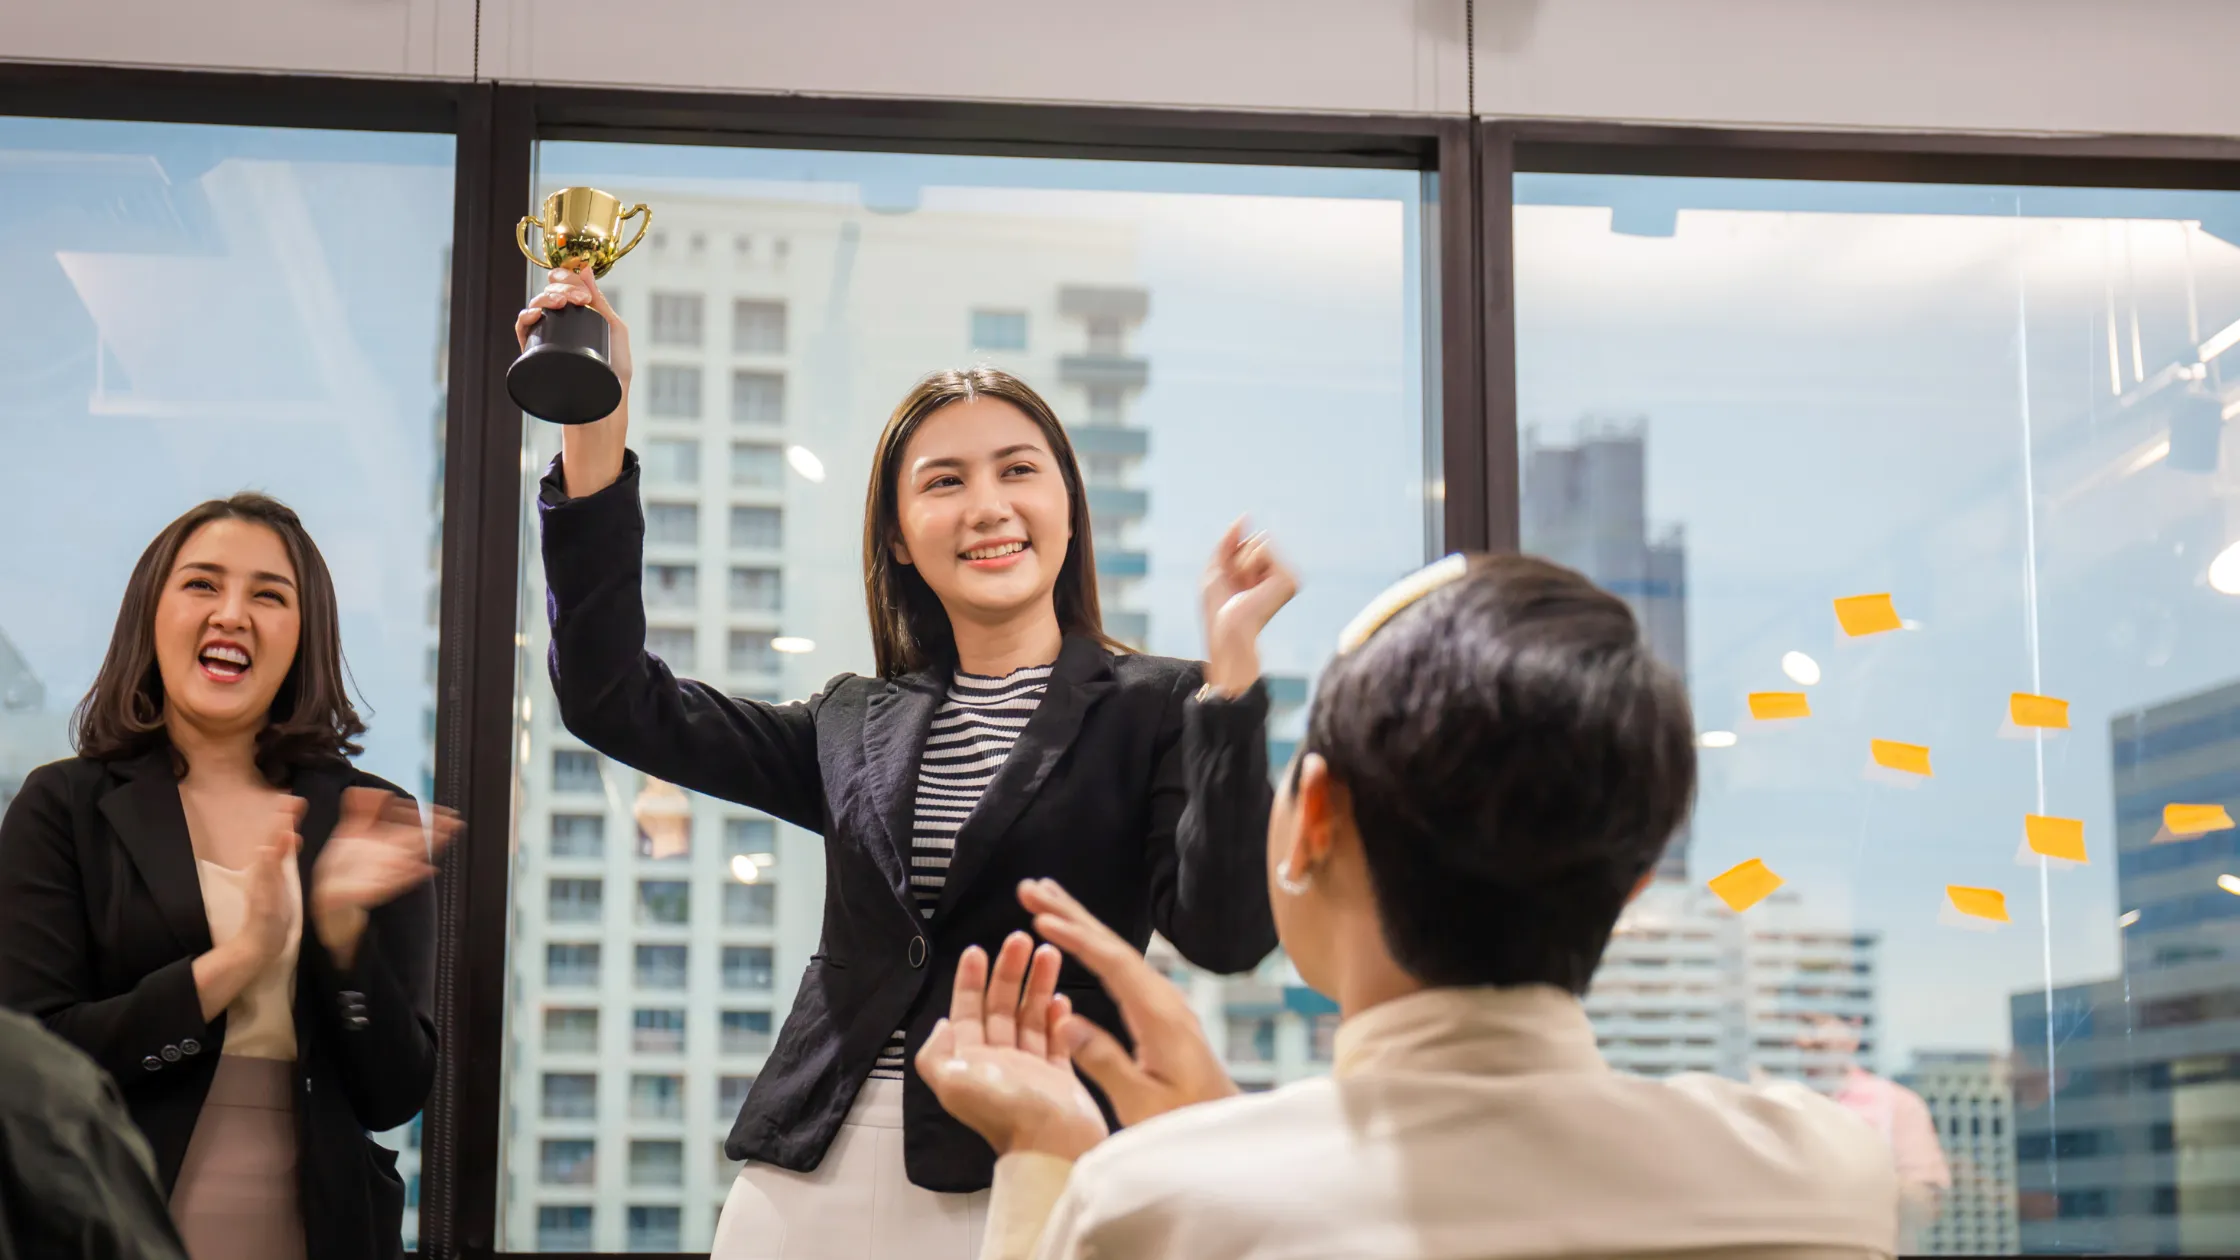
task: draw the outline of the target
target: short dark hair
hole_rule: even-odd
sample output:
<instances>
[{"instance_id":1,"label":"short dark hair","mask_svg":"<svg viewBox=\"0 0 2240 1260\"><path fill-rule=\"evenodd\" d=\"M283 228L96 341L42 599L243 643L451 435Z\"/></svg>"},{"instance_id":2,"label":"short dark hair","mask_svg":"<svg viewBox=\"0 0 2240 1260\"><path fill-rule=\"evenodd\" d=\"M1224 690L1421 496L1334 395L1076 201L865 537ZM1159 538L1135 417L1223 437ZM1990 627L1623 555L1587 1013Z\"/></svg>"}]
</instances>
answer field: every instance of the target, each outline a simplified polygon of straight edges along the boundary
<instances>
[{"instance_id":1,"label":"short dark hair","mask_svg":"<svg viewBox=\"0 0 2240 1260\"><path fill-rule=\"evenodd\" d=\"M73 714L73 741L79 755L96 760L126 760L168 745L163 686L156 658L153 631L156 609L183 544L202 526L221 520L247 520L271 528L281 539L296 573L300 629L296 655L272 702L268 723L257 736L257 765L270 782L285 783L289 770L342 761L362 751L353 740L367 729L348 696L335 588L328 567L295 511L264 494L245 492L197 505L165 527L144 550L128 581L108 650L93 685ZM183 775L186 768L174 748L174 771Z\"/></svg>"},{"instance_id":2,"label":"short dark hair","mask_svg":"<svg viewBox=\"0 0 2240 1260\"><path fill-rule=\"evenodd\" d=\"M1509 554L1470 557L1463 577L1433 590L1324 669L1312 706L1303 751L1320 754L1350 796L1388 946L1399 966L1433 986L1508 986L1543 983L1584 994L1625 902L1688 813L1696 784L1693 722L1684 684L1654 657L1627 605L1572 570L1536 558Z\"/></svg>"}]
</instances>

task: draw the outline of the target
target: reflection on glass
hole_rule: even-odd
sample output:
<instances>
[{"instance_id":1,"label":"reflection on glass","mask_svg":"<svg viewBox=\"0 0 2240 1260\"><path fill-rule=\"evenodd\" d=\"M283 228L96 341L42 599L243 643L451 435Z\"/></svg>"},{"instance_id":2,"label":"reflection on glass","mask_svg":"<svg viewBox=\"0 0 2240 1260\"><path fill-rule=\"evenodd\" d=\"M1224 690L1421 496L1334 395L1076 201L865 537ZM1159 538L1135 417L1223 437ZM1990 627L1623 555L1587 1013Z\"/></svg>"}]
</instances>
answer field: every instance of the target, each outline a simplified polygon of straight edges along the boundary
<instances>
[{"instance_id":1,"label":"reflection on glass","mask_svg":"<svg viewBox=\"0 0 2240 1260\"><path fill-rule=\"evenodd\" d=\"M452 208L452 142L450 137L0 117L0 187L6 188L6 302L0 302L0 505L10 545L0 559L0 809L34 766L69 755L67 715L93 679L126 577L145 542L192 503L246 489L265 490L296 508L329 561L337 587L342 641L370 730L359 765L425 798L431 793L437 569L444 386L444 313ZM336 225L359 223L378 205L385 243L381 265L371 267ZM408 1192L419 1176L416 1126L379 1136L397 1149ZM417 1244L417 1211L406 1212L405 1246Z\"/></svg>"},{"instance_id":2,"label":"reflection on glass","mask_svg":"<svg viewBox=\"0 0 2240 1260\"><path fill-rule=\"evenodd\" d=\"M1427 555L1425 487L1424 180L1413 172L1279 169L549 143L540 148L539 186L585 182L657 204L661 216L615 300L639 334L632 437L646 468L648 643L677 667L736 695L793 700L871 662L860 574L863 495L875 436L910 384L930 370L986 362L1021 375L1050 399L1078 446L1094 520L1107 630L1161 654L1201 656L1195 588L1207 544L1238 513L1271 530L1303 572L1305 590L1261 640L1276 706L1273 759L1288 758L1311 675L1354 610ZM551 988L538 966L515 966L509 1092L528 1098L553 1065L538 1011L599 1005L628 1028L638 1009L683 1009L684 1118L641 1136L626 1104L641 1054L627 1039L606 1045L604 1131L713 1153L727 1133L817 943L824 866L816 838L729 803L686 796L682 817L703 841L649 870L654 829L632 814L637 777L616 778L557 725L541 662L548 642L534 525L526 522L523 617L527 714L516 875L519 951L600 939L612 959L657 946L689 950L670 989L609 965L596 991ZM1184 974L1211 1028L1232 1009L1256 1022L1234 1041L1239 1078L1262 1084L1327 1069L1280 960L1254 981L1228 985ZM704 1248L736 1164L693 1156L659 1202L631 1181L626 1160L601 1161L586 1229L595 1249L617 1250L669 1227L633 1212L680 1199L679 1248ZM549 877L601 878L631 893L629 915L609 908L592 934L539 908ZM546 1246L548 1193L529 1179L515 1179L501 1212L503 1247ZM533 1107L519 1107L504 1141L512 1165L531 1164L549 1125ZM528 426L527 476L540 472L558 445L552 426ZM609 837L639 833L641 848L598 842L586 820L597 815ZM645 900L648 879L689 886Z\"/></svg>"},{"instance_id":3,"label":"reflection on glass","mask_svg":"<svg viewBox=\"0 0 2240 1260\"><path fill-rule=\"evenodd\" d=\"M2240 901L2218 879L2240 871L2231 831L2173 835L2163 816L2170 803L2240 805L2240 607L2215 564L2240 538L2234 471L2222 448L2240 400L2226 352L2240 342L2240 197L2224 194L1523 175L1515 182L1524 544L1577 566L1634 602L1667 660L1687 674L1702 729L1702 797L1689 833L1620 930L1589 1002L1607 1056L1636 1071L1790 1075L1827 1091L1885 1130L1910 1196L1909 1245L1929 1254L2228 1251L2240 1245L2240 1169L2221 1155L2240 1141L2239 1007ZM1787 885L1738 918L1707 893L1703 881L1755 857ZM2025 844L2025 816L2082 820L2087 863L2042 858ZM1887 594L1897 627L1855 637L1839 629L1834 600ZM1934 775L1893 777L1869 764L1873 739L1928 746ZM1948 910L1947 885L2002 891L2012 923L1969 922ZM2068 701L2066 729L2015 728L2015 693ZM1803 689L1810 717L1754 721L1748 694Z\"/></svg>"}]
</instances>

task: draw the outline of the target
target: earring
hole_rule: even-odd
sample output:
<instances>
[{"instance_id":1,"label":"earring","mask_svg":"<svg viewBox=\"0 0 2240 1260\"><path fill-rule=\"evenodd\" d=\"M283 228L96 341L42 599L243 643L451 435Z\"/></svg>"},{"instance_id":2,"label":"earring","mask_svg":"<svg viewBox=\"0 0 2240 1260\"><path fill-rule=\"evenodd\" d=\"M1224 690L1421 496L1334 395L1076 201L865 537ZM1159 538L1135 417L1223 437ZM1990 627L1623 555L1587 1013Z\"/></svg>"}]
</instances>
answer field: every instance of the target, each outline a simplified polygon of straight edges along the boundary
<instances>
[{"instance_id":1,"label":"earring","mask_svg":"<svg viewBox=\"0 0 2240 1260\"><path fill-rule=\"evenodd\" d=\"M1299 896L1310 890L1313 884L1313 872L1307 872L1296 878L1292 878L1288 860L1279 863L1276 869L1276 882L1279 888L1288 895Z\"/></svg>"}]
</instances>

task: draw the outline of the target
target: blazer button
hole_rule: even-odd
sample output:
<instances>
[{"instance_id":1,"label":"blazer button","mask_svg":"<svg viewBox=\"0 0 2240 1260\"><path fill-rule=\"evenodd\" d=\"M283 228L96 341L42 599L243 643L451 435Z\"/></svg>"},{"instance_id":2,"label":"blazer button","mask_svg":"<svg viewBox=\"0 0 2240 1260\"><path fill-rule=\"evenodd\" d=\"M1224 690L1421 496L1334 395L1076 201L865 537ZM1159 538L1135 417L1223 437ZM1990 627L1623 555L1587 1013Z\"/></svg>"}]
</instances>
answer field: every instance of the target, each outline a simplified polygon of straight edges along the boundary
<instances>
[{"instance_id":1,"label":"blazer button","mask_svg":"<svg viewBox=\"0 0 2240 1260\"><path fill-rule=\"evenodd\" d=\"M143 1059L141 1066L147 1071L152 1072L160 1070L164 1064L159 1058L151 1055Z\"/></svg>"},{"instance_id":2,"label":"blazer button","mask_svg":"<svg viewBox=\"0 0 2240 1260\"><path fill-rule=\"evenodd\" d=\"M367 1016L360 1014L352 1014L345 1021L347 1027L354 1031L364 1029L370 1023Z\"/></svg>"},{"instance_id":3,"label":"blazer button","mask_svg":"<svg viewBox=\"0 0 2240 1260\"><path fill-rule=\"evenodd\" d=\"M160 1052L162 1059L166 1062L178 1062L181 1057L181 1051L177 1045L165 1045Z\"/></svg>"},{"instance_id":4,"label":"blazer button","mask_svg":"<svg viewBox=\"0 0 2240 1260\"><path fill-rule=\"evenodd\" d=\"M199 1053L200 1046L198 1040L187 1038L178 1043L181 1053L189 1057Z\"/></svg>"},{"instance_id":5,"label":"blazer button","mask_svg":"<svg viewBox=\"0 0 2240 1260\"><path fill-rule=\"evenodd\" d=\"M928 950L927 943L922 936L914 936L908 948L907 958L910 966L914 968L922 968L926 961Z\"/></svg>"}]
</instances>

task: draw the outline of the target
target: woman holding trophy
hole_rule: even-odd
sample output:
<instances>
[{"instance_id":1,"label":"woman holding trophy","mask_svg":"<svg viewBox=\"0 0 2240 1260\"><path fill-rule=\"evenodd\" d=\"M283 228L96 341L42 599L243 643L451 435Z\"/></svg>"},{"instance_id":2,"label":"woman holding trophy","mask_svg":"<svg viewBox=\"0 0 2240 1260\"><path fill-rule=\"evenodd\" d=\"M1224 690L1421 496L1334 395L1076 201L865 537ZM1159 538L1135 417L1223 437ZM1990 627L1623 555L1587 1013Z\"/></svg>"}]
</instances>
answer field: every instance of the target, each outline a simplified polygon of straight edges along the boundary
<instances>
[{"instance_id":1,"label":"woman holding trophy","mask_svg":"<svg viewBox=\"0 0 2240 1260\"><path fill-rule=\"evenodd\" d=\"M723 1207L712 1254L720 1260L899 1257L965 1260L977 1254L995 1155L981 1138L946 1114L910 1063L941 1011L962 953L1028 927L1015 891L1024 878L1057 878L1140 950L1157 930L1196 965L1231 974L1254 967L1276 943L1261 867L1270 798L1256 636L1297 587L1264 538L1232 528L1217 545L1202 584L1207 664L1130 653L1102 632L1088 508L1070 440L1048 404L1022 381L990 368L934 373L907 393L879 437L865 508L863 577L876 661L873 675L842 674L805 702L768 705L678 677L645 650L639 462L627 448L629 337L592 275L556 253L548 284L516 323L524 347L538 345L543 320L598 318L595 336L622 387L612 411L571 425L539 491L556 694L566 727L604 754L679 786L755 808L825 837L826 889L822 936L776 1044L742 1108L724 1149L746 1163ZM1054 949L1036 958L1035 984L1108 1028L1122 1027L1115 1005L1091 976L1061 976Z\"/></svg>"}]
</instances>

